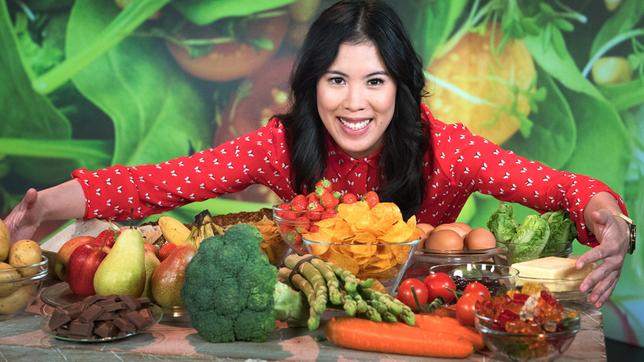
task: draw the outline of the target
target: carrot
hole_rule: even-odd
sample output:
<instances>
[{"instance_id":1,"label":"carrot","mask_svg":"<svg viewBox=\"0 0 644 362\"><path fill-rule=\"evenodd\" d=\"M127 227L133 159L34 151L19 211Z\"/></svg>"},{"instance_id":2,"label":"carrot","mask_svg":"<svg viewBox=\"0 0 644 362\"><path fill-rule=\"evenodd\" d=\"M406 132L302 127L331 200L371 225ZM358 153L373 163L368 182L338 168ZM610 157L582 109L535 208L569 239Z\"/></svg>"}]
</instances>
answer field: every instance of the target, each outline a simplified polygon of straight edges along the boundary
<instances>
[{"instance_id":1,"label":"carrot","mask_svg":"<svg viewBox=\"0 0 644 362\"><path fill-rule=\"evenodd\" d=\"M445 333L461 336L471 342L477 351L483 349L485 346L482 335L475 329L471 327L461 325L455 318L441 316L430 314L416 314L416 326L427 331L439 331Z\"/></svg>"},{"instance_id":2,"label":"carrot","mask_svg":"<svg viewBox=\"0 0 644 362\"><path fill-rule=\"evenodd\" d=\"M465 358L472 354L474 350L471 342L461 337L441 332L431 332L399 322L391 323L376 322L364 319L349 317L334 318L327 323L326 330L326 338L337 346L366 351L433 357L450 358Z\"/></svg>"}]
</instances>

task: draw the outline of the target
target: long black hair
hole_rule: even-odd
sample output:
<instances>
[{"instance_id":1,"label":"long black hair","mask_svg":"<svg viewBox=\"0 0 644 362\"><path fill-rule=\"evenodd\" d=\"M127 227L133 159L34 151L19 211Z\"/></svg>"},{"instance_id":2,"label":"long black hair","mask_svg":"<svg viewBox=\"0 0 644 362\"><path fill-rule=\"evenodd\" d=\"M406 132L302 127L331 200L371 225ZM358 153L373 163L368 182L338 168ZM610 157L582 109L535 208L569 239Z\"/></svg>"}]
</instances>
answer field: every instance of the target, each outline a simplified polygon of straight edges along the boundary
<instances>
[{"instance_id":1,"label":"long black hair","mask_svg":"<svg viewBox=\"0 0 644 362\"><path fill-rule=\"evenodd\" d=\"M395 202L407 218L417 212L424 195L425 181L422 175L423 156L428 146L427 127L420 117L420 103L424 90L424 81L421 59L414 50L408 35L401 21L392 8L380 1L349 0L338 2L324 11L312 25L309 30L291 75L292 106L289 113L280 116L286 128L292 163L292 185L299 194L312 190L315 182L321 178L326 167L325 130L317 109L316 93L317 83L336 58L339 47L342 43L356 44L371 41L377 48L388 72L394 79L397 87L395 107L393 118L384 135L384 142L380 160L380 186L378 193L382 200Z\"/></svg>"}]
</instances>

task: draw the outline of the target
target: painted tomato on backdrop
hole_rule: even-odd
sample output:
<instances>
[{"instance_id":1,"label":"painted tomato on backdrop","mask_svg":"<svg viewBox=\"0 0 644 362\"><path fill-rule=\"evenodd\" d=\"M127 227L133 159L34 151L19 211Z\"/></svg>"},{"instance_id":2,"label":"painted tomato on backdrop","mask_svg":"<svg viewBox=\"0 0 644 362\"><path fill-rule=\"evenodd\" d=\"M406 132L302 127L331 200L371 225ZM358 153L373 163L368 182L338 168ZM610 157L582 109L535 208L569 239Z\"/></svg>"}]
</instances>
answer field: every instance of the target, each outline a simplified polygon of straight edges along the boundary
<instances>
[{"instance_id":1,"label":"painted tomato on backdrop","mask_svg":"<svg viewBox=\"0 0 644 362\"><path fill-rule=\"evenodd\" d=\"M280 47L287 30L289 21L289 15L285 12L279 15L244 19L232 26L236 28L235 35L239 40L226 42L215 45L205 54L190 54L185 47L170 41L166 42L168 49L182 69L194 76L203 79L213 81L228 81L245 77L257 71L270 60ZM230 37L230 35L222 34L221 28L228 28L220 24L216 23L208 26L188 26L181 31L181 37L187 40L204 40ZM271 41L270 47L261 48L251 42L259 39Z\"/></svg>"},{"instance_id":2,"label":"painted tomato on backdrop","mask_svg":"<svg viewBox=\"0 0 644 362\"><path fill-rule=\"evenodd\" d=\"M213 138L213 146L229 141L237 137L253 131L266 124L272 115L287 112L289 92L289 77L294 60L292 56L283 56L272 60L251 77L242 82L223 113L219 124ZM239 193L226 195L226 198L248 201L274 203L279 203L277 196L269 189L261 185L254 185Z\"/></svg>"}]
</instances>

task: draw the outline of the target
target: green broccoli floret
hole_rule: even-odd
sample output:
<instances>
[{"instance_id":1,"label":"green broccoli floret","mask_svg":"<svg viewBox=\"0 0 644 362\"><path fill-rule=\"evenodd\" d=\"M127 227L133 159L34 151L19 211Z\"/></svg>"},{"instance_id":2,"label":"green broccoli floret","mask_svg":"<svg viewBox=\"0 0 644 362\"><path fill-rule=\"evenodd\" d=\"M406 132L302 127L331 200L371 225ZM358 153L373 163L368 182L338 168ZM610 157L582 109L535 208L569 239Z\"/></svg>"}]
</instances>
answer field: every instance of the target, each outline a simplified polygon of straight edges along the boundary
<instances>
[{"instance_id":1,"label":"green broccoli floret","mask_svg":"<svg viewBox=\"0 0 644 362\"><path fill-rule=\"evenodd\" d=\"M269 263L267 258L260 248L261 235L255 227L247 224L239 224L229 228L223 235L211 237L203 240L197 253L187 267L184 285L182 289L182 298L194 327L202 338L210 342L221 342L244 341L262 342L268 338L274 329L276 319L288 321L305 321L308 313L302 294L277 281L277 269Z\"/></svg>"}]
</instances>

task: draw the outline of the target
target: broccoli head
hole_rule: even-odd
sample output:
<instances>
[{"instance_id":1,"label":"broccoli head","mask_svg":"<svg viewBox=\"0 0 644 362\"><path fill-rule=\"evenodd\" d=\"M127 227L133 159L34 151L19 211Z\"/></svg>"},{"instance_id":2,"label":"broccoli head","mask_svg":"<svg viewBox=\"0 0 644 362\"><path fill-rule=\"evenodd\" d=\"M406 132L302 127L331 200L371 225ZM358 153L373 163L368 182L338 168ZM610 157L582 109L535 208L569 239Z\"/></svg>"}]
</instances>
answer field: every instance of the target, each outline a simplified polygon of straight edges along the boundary
<instances>
[{"instance_id":1,"label":"broccoli head","mask_svg":"<svg viewBox=\"0 0 644 362\"><path fill-rule=\"evenodd\" d=\"M254 226L246 224L239 224L231 227L222 235L214 236L203 240L197 253L187 267L184 285L182 289L182 298L194 326L202 338L210 342L248 341L259 342L265 341L275 328L276 317L286 314L296 315L300 317L299 313L305 313L304 302L300 294L289 288L275 288L278 284L276 268L268 262L267 258L260 248L262 236ZM276 309L275 299L280 303ZM288 299L283 296L291 294Z\"/></svg>"}]
</instances>

